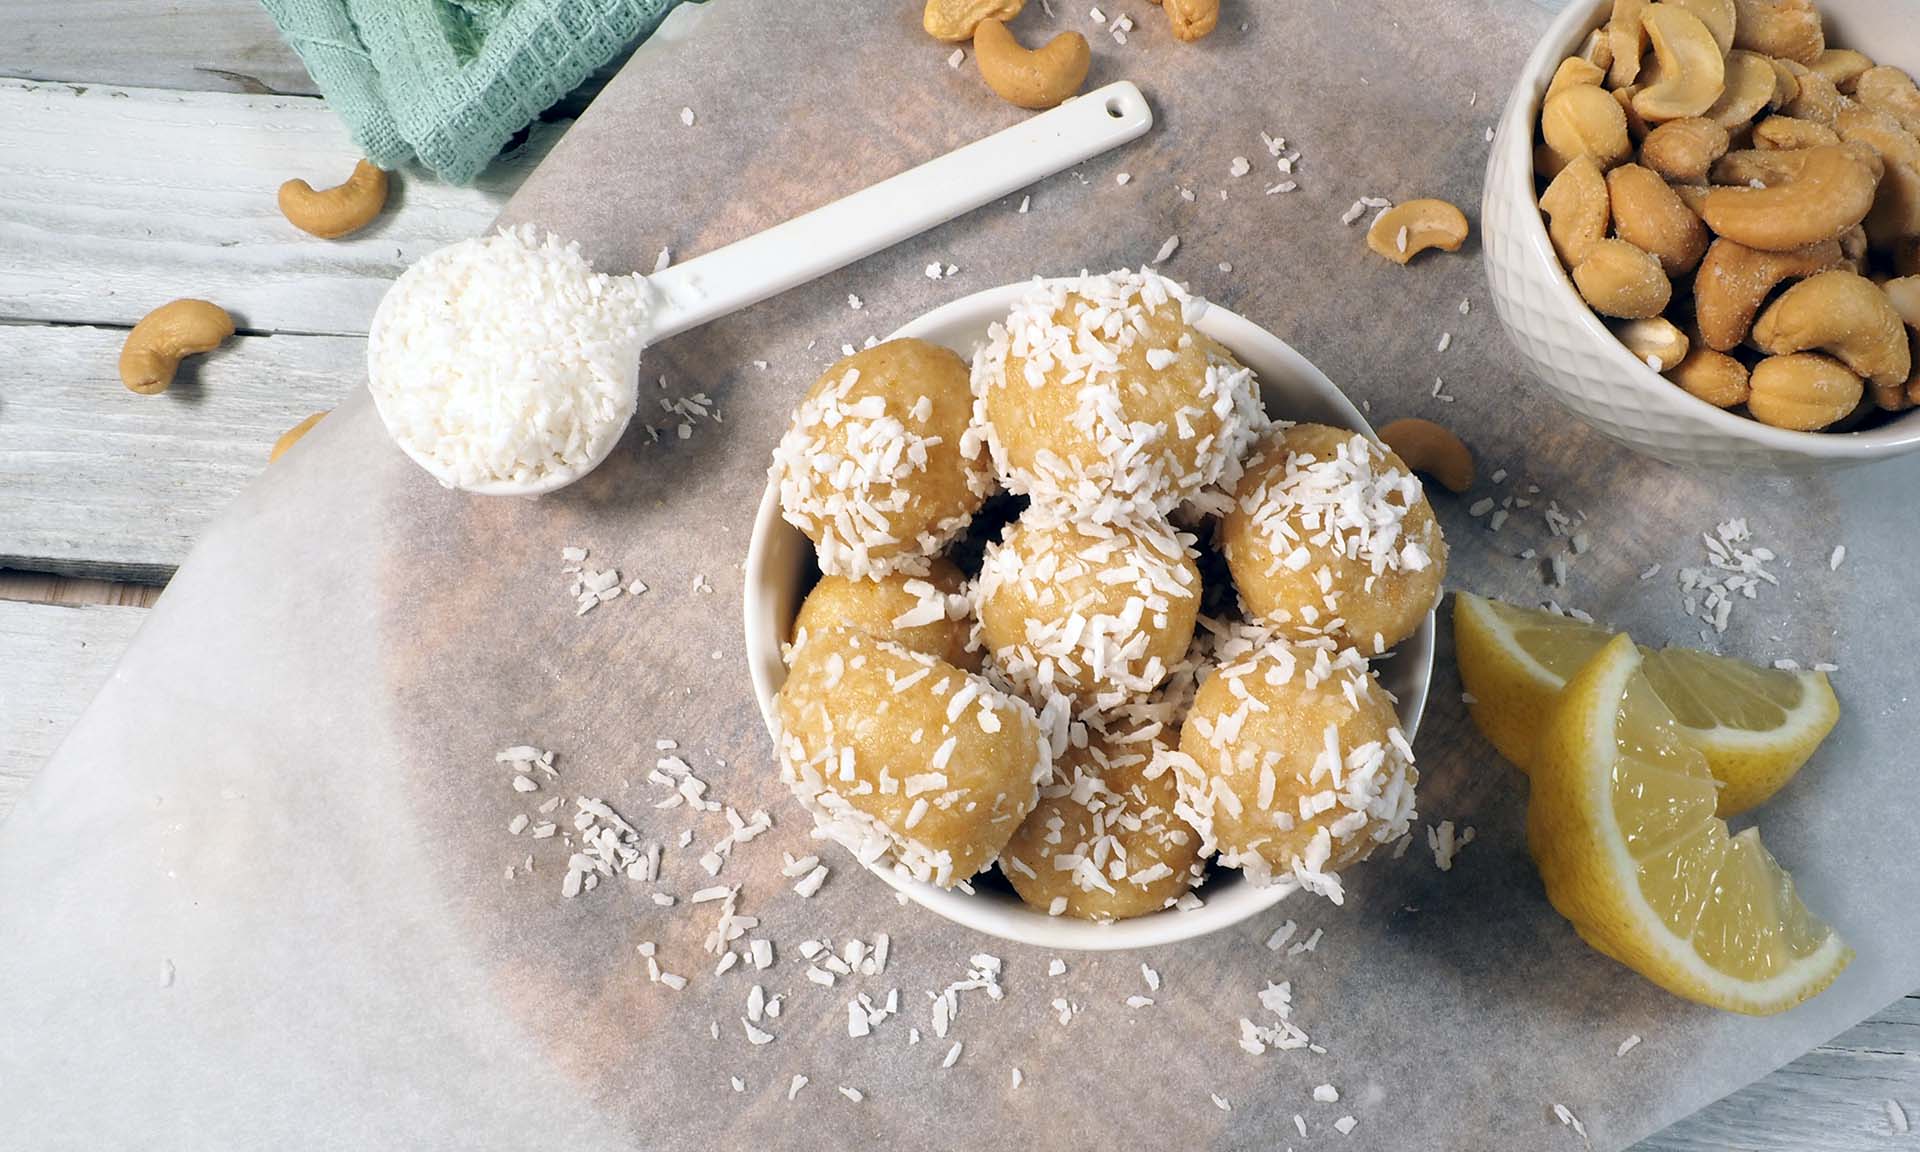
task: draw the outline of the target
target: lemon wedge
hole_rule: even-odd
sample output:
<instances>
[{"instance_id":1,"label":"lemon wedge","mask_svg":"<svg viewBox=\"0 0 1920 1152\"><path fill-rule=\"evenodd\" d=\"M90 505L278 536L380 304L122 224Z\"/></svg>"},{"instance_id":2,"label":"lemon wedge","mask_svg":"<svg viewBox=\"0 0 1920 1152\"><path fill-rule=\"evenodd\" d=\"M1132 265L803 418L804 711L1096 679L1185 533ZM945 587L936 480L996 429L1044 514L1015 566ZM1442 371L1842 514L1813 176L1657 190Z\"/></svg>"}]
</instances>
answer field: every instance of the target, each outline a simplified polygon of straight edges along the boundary
<instances>
[{"instance_id":1,"label":"lemon wedge","mask_svg":"<svg viewBox=\"0 0 1920 1152\"><path fill-rule=\"evenodd\" d=\"M1527 839L1552 903L1589 944L1676 995L1715 1007L1755 1015L1776 1014L1810 998L1831 984L1853 957L1850 949L1801 903L1791 878L1764 847L1755 828L1733 835L1715 812L1717 787L1703 756L1688 740L1648 678L1644 657L1627 636L1613 639L1570 679L1549 711L1535 753Z\"/></svg>"},{"instance_id":2,"label":"lemon wedge","mask_svg":"<svg viewBox=\"0 0 1920 1152\"><path fill-rule=\"evenodd\" d=\"M1643 650L1645 677L1674 716L1681 737L1704 754L1710 774L1721 783L1716 812L1723 818L1747 811L1769 799L1799 771L1838 721L1840 707L1825 673L1763 668L1732 659L1685 649ZM1542 610L1526 609L1460 592L1454 606L1456 657L1473 720L1495 748L1524 771L1531 771L1542 719L1567 680L1613 637L1603 628Z\"/></svg>"}]
</instances>

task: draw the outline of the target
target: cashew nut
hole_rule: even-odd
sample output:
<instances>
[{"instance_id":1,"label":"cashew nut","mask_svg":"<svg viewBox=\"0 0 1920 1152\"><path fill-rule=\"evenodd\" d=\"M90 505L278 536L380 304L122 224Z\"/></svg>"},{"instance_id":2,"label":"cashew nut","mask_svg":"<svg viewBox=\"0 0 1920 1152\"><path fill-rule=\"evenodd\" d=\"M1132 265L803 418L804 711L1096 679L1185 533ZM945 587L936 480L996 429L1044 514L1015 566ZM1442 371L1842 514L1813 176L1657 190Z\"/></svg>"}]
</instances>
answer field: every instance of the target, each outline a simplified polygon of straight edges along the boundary
<instances>
[{"instance_id":1,"label":"cashew nut","mask_svg":"<svg viewBox=\"0 0 1920 1152\"><path fill-rule=\"evenodd\" d=\"M142 318L128 334L119 358L119 373L126 387L137 394L157 394L167 390L183 357L213 350L235 332L230 314L210 302L197 299L179 299L159 307Z\"/></svg>"},{"instance_id":2,"label":"cashew nut","mask_svg":"<svg viewBox=\"0 0 1920 1152\"><path fill-rule=\"evenodd\" d=\"M952 43L964 42L972 38L979 23L986 19L995 19L1004 23L1012 20L1023 8L1025 0L927 0L923 13L923 29L935 39Z\"/></svg>"},{"instance_id":3,"label":"cashew nut","mask_svg":"<svg viewBox=\"0 0 1920 1152\"><path fill-rule=\"evenodd\" d=\"M1707 118L1684 118L1666 122L1652 129L1641 143L1640 162L1670 181L1682 183L1705 183L1712 164L1727 152L1730 137L1726 128Z\"/></svg>"},{"instance_id":4,"label":"cashew nut","mask_svg":"<svg viewBox=\"0 0 1920 1152\"><path fill-rule=\"evenodd\" d=\"M1902 319L1884 290L1851 270L1829 270L1793 285L1767 308L1754 324L1752 339L1759 349L1775 356L1817 350L1831 354L1855 374L1882 385L1904 384L1913 365Z\"/></svg>"},{"instance_id":5,"label":"cashew nut","mask_svg":"<svg viewBox=\"0 0 1920 1152\"><path fill-rule=\"evenodd\" d=\"M1870 247L1865 228L1861 226L1856 226L1841 234L1837 241L1842 255L1842 264L1862 275L1866 274Z\"/></svg>"},{"instance_id":6,"label":"cashew nut","mask_svg":"<svg viewBox=\"0 0 1920 1152\"><path fill-rule=\"evenodd\" d=\"M1468 222L1459 209L1444 200L1432 199L1417 199L1395 205L1377 216L1368 230L1367 245L1374 252L1403 266L1421 252L1434 247L1447 252L1457 252L1469 234Z\"/></svg>"},{"instance_id":7,"label":"cashew nut","mask_svg":"<svg viewBox=\"0 0 1920 1152\"><path fill-rule=\"evenodd\" d=\"M1544 142L1563 164L1579 155L1591 155L1603 170L1623 160L1632 152L1625 113L1612 95L1597 87L1580 85L1563 90L1545 103L1541 123Z\"/></svg>"},{"instance_id":8,"label":"cashew nut","mask_svg":"<svg viewBox=\"0 0 1920 1152\"><path fill-rule=\"evenodd\" d=\"M1772 115L1754 124L1751 134L1755 149L1771 151L1789 151L1823 145L1840 144L1840 138L1831 128L1815 122L1781 115Z\"/></svg>"},{"instance_id":9,"label":"cashew nut","mask_svg":"<svg viewBox=\"0 0 1920 1152\"><path fill-rule=\"evenodd\" d=\"M323 190L315 190L306 180L294 179L281 184L278 193L278 205L284 217L297 228L317 237L331 239L348 235L364 227L377 217L385 204L388 188L388 174L368 160L363 159L357 163L351 176L343 184Z\"/></svg>"},{"instance_id":10,"label":"cashew nut","mask_svg":"<svg viewBox=\"0 0 1920 1152\"><path fill-rule=\"evenodd\" d=\"M1732 408L1747 401L1749 394L1749 376L1746 367L1738 360L1724 353L1703 347L1693 347L1682 361L1667 373L1670 379L1690 394L1718 408Z\"/></svg>"},{"instance_id":11,"label":"cashew nut","mask_svg":"<svg viewBox=\"0 0 1920 1152\"><path fill-rule=\"evenodd\" d=\"M1550 100L1560 92L1570 87L1586 85L1599 86L1603 84L1606 74L1600 67L1578 56L1574 56L1562 61L1551 79L1543 99Z\"/></svg>"},{"instance_id":12,"label":"cashew nut","mask_svg":"<svg viewBox=\"0 0 1920 1152\"><path fill-rule=\"evenodd\" d=\"M1797 89L1794 95L1779 107L1791 116L1830 125L1846 101L1830 80L1798 63L1785 60L1784 66L1796 79Z\"/></svg>"},{"instance_id":13,"label":"cashew nut","mask_svg":"<svg viewBox=\"0 0 1920 1152\"><path fill-rule=\"evenodd\" d=\"M1001 20L987 19L978 23L973 40L975 58L983 79L996 94L1019 107L1038 110L1054 107L1078 92L1089 70L1091 58L1088 42L1077 32L1061 32L1040 49L1030 50L1022 46Z\"/></svg>"},{"instance_id":14,"label":"cashew nut","mask_svg":"<svg viewBox=\"0 0 1920 1152\"><path fill-rule=\"evenodd\" d=\"M1633 101L1640 91L1640 85L1632 85L1613 90L1612 95L1621 107L1627 125L1630 142L1639 143L1650 133L1652 126L1634 107Z\"/></svg>"},{"instance_id":15,"label":"cashew nut","mask_svg":"<svg viewBox=\"0 0 1920 1152\"><path fill-rule=\"evenodd\" d=\"M1643 56L1645 34L1642 24L1642 16L1652 0L1614 0L1611 18L1606 27L1611 58L1608 81L1616 88L1631 84L1637 79Z\"/></svg>"},{"instance_id":16,"label":"cashew nut","mask_svg":"<svg viewBox=\"0 0 1920 1152\"><path fill-rule=\"evenodd\" d=\"M1845 145L1816 147L1788 153L1753 153L1759 156L1790 157L1794 171L1786 182L1767 187L1714 187L1702 198L1701 213L1707 225L1717 234L1747 246L1772 251L1788 251L1833 238L1862 221L1872 207L1877 179L1873 170Z\"/></svg>"},{"instance_id":17,"label":"cashew nut","mask_svg":"<svg viewBox=\"0 0 1920 1152\"><path fill-rule=\"evenodd\" d=\"M1772 356L1758 363L1751 372L1748 407L1755 419L1775 427L1803 431L1821 430L1845 418L1859 406L1864 391L1861 379L1837 361L1817 353Z\"/></svg>"},{"instance_id":18,"label":"cashew nut","mask_svg":"<svg viewBox=\"0 0 1920 1152\"><path fill-rule=\"evenodd\" d=\"M1455 434L1439 424L1421 418L1403 418L1390 423L1379 430L1378 439L1410 469L1429 475L1453 494L1464 493L1472 487L1475 473L1474 461L1470 450Z\"/></svg>"},{"instance_id":19,"label":"cashew nut","mask_svg":"<svg viewBox=\"0 0 1920 1152\"><path fill-rule=\"evenodd\" d=\"M1874 67L1863 73L1856 80L1853 95L1861 103L1894 117L1910 133L1920 137L1920 90L1910 76L1896 68Z\"/></svg>"},{"instance_id":20,"label":"cashew nut","mask_svg":"<svg viewBox=\"0 0 1920 1152\"><path fill-rule=\"evenodd\" d=\"M1734 0L1737 12L1733 46L1770 56L1785 58L1809 65L1818 59L1826 44L1820 16L1811 0Z\"/></svg>"},{"instance_id":21,"label":"cashew nut","mask_svg":"<svg viewBox=\"0 0 1920 1152\"><path fill-rule=\"evenodd\" d=\"M1604 72L1610 68L1613 58L1611 46L1610 30L1606 25L1590 31L1578 54L1583 59L1593 64Z\"/></svg>"},{"instance_id":22,"label":"cashew nut","mask_svg":"<svg viewBox=\"0 0 1920 1152\"><path fill-rule=\"evenodd\" d=\"M1767 57L1769 63L1775 73L1776 87L1774 95L1768 104L1771 109L1778 110L1798 97L1799 83L1797 74L1793 69L1803 67L1792 62L1772 57Z\"/></svg>"},{"instance_id":23,"label":"cashew nut","mask_svg":"<svg viewBox=\"0 0 1920 1152\"><path fill-rule=\"evenodd\" d=\"M1726 57L1723 94L1703 115L1732 131L1745 125L1772 101L1777 89L1777 78L1771 64L1766 58L1736 49Z\"/></svg>"},{"instance_id":24,"label":"cashew nut","mask_svg":"<svg viewBox=\"0 0 1920 1152\"><path fill-rule=\"evenodd\" d=\"M1615 234L1621 239L1655 256L1668 277L1680 277L1691 271L1704 255L1711 239L1704 224L1657 173L1636 164L1623 164L1609 171L1606 177Z\"/></svg>"},{"instance_id":25,"label":"cashew nut","mask_svg":"<svg viewBox=\"0 0 1920 1152\"><path fill-rule=\"evenodd\" d=\"M1574 268L1572 275L1581 295L1598 314L1624 319L1637 319L1660 315L1671 299L1672 285L1655 257L1623 240L1607 239L1596 243L1583 261Z\"/></svg>"},{"instance_id":26,"label":"cashew nut","mask_svg":"<svg viewBox=\"0 0 1920 1152\"><path fill-rule=\"evenodd\" d=\"M1688 354L1690 347L1689 337L1669 320L1657 316L1621 322L1612 326L1615 336L1634 356L1656 372L1666 372L1678 366Z\"/></svg>"},{"instance_id":27,"label":"cashew nut","mask_svg":"<svg viewBox=\"0 0 1920 1152\"><path fill-rule=\"evenodd\" d=\"M1834 127L1843 140L1870 148L1881 159L1884 169L1873 208L1865 221L1868 234L1876 246L1890 246L1898 237L1920 235L1920 140L1903 128L1896 118L1872 106L1850 102L1835 116Z\"/></svg>"},{"instance_id":28,"label":"cashew nut","mask_svg":"<svg viewBox=\"0 0 1920 1152\"><path fill-rule=\"evenodd\" d=\"M312 414L285 432L276 441L269 452L269 463L275 462L317 424L329 412L323 411Z\"/></svg>"},{"instance_id":29,"label":"cashew nut","mask_svg":"<svg viewBox=\"0 0 1920 1152\"><path fill-rule=\"evenodd\" d=\"M1633 108L1650 123L1702 115L1715 105L1725 91L1726 61L1707 26L1689 11L1657 2L1642 12L1642 23L1652 44L1659 67L1659 79L1633 96Z\"/></svg>"},{"instance_id":30,"label":"cashew nut","mask_svg":"<svg viewBox=\"0 0 1920 1152\"><path fill-rule=\"evenodd\" d=\"M1760 306L1779 284L1787 280L1806 277L1840 264L1843 256L1839 243L1831 239L1796 251L1778 252L1755 250L1724 237L1714 240L1700 264L1694 280L1695 318L1706 347L1726 353L1741 344L1747 337Z\"/></svg>"},{"instance_id":31,"label":"cashew nut","mask_svg":"<svg viewBox=\"0 0 1920 1152\"><path fill-rule=\"evenodd\" d=\"M1662 0L1667 4L1687 10L1699 19L1710 31L1723 57L1732 49L1737 16L1734 0Z\"/></svg>"},{"instance_id":32,"label":"cashew nut","mask_svg":"<svg viewBox=\"0 0 1920 1152\"><path fill-rule=\"evenodd\" d=\"M1549 237L1563 264L1570 270L1583 260L1594 244L1606 237L1610 219L1610 202L1606 179L1590 156L1579 156L1567 165L1553 180L1542 195L1538 205L1548 218Z\"/></svg>"},{"instance_id":33,"label":"cashew nut","mask_svg":"<svg viewBox=\"0 0 1920 1152\"><path fill-rule=\"evenodd\" d=\"M1852 93L1856 82L1862 74L1875 67L1874 61L1860 52L1849 49L1835 49L1829 48L1821 52L1819 56L1809 64L1810 68L1832 82L1838 90L1844 93Z\"/></svg>"},{"instance_id":34,"label":"cashew nut","mask_svg":"<svg viewBox=\"0 0 1920 1152\"><path fill-rule=\"evenodd\" d=\"M1882 288L1896 312L1909 327L1920 330L1920 274L1885 281Z\"/></svg>"},{"instance_id":35,"label":"cashew nut","mask_svg":"<svg viewBox=\"0 0 1920 1152\"><path fill-rule=\"evenodd\" d=\"M1197 41L1213 31L1217 24L1219 15L1219 0L1158 0L1168 15L1172 32L1176 39L1187 42Z\"/></svg>"}]
</instances>

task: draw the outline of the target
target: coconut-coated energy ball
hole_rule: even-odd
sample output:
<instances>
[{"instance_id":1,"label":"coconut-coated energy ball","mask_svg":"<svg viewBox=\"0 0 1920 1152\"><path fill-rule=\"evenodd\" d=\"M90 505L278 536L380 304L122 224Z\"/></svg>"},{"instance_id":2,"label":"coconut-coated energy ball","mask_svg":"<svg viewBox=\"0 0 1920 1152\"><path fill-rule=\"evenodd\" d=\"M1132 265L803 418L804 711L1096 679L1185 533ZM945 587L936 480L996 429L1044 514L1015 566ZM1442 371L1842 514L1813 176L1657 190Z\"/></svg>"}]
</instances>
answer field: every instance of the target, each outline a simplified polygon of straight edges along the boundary
<instances>
[{"instance_id":1,"label":"coconut-coated energy ball","mask_svg":"<svg viewBox=\"0 0 1920 1152\"><path fill-rule=\"evenodd\" d=\"M897 570L920 571L965 525L993 487L989 465L975 438L969 435L972 402L967 364L951 350L922 340L902 339L879 344L838 361L822 375L797 410L773 457L772 473L778 484L783 516L813 541L822 572L862 577Z\"/></svg>"},{"instance_id":2,"label":"coconut-coated energy ball","mask_svg":"<svg viewBox=\"0 0 1920 1152\"><path fill-rule=\"evenodd\" d=\"M1036 282L976 355L973 372L978 427L991 452L994 467L1007 487L1045 503L1067 504L1080 515L1107 520L1127 504L1148 505L1164 512L1218 480L1229 462L1241 456L1263 418L1250 372L1217 353L1189 324L1206 305L1148 269Z\"/></svg>"},{"instance_id":3,"label":"coconut-coated energy ball","mask_svg":"<svg viewBox=\"0 0 1920 1152\"><path fill-rule=\"evenodd\" d=\"M1241 867L1255 883L1292 882L1341 902L1340 870L1405 835L1415 814L1416 769L1391 700L1358 652L1251 637L1223 646L1216 671L1201 685L1180 734L1180 756L1174 759L1184 810L1224 865Z\"/></svg>"},{"instance_id":4,"label":"coconut-coated energy ball","mask_svg":"<svg viewBox=\"0 0 1920 1152\"><path fill-rule=\"evenodd\" d=\"M1438 601L1448 550L1419 480L1394 453L1364 435L1319 424L1297 424L1268 431L1247 463L1230 508L1220 523L1218 539L1245 609L1277 631L1296 640L1325 636L1370 654L1381 654L1415 632Z\"/></svg>"},{"instance_id":5,"label":"coconut-coated energy ball","mask_svg":"<svg viewBox=\"0 0 1920 1152\"><path fill-rule=\"evenodd\" d=\"M1001 854L999 865L1025 903L1048 914L1100 921L1127 919L1168 908L1198 884L1204 874L1198 833L1175 812L1179 799L1175 773L1163 763L1169 746L1153 733L1095 734L1082 746L1070 748L1057 759L1050 782L1041 786L1039 803Z\"/></svg>"},{"instance_id":6,"label":"coconut-coated energy ball","mask_svg":"<svg viewBox=\"0 0 1920 1152\"><path fill-rule=\"evenodd\" d=\"M1036 804L1038 787L1052 769L1050 744L1032 707L986 681L936 658L844 629L812 636L799 651L777 700L781 777L814 816L817 826L867 864L886 860L903 873L947 888L962 882L992 862Z\"/></svg>"},{"instance_id":7,"label":"coconut-coated energy ball","mask_svg":"<svg viewBox=\"0 0 1920 1152\"><path fill-rule=\"evenodd\" d=\"M1203 586L1190 546L1193 539L1152 515L1110 523L1049 519L1031 508L985 556L974 594L983 640L1000 670L1030 699L1069 696L1080 709L1109 709L1156 688L1189 648Z\"/></svg>"},{"instance_id":8,"label":"coconut-coated energy ball","mask_svg":"<svg viewBox=\"0 0 1920 1152\"><path fill-rule=\"evenodd\" d=\"M789 659L813 636L834 629L847 629L900 644L909 650L929 654L967 671L979 671L984 654L968 645L973 627L971 605L962 574L948 559L933 557L924 575L896 573L864 578L824 575L804 599L793 625L792 649Z\"/></svg>"}]
</instances>

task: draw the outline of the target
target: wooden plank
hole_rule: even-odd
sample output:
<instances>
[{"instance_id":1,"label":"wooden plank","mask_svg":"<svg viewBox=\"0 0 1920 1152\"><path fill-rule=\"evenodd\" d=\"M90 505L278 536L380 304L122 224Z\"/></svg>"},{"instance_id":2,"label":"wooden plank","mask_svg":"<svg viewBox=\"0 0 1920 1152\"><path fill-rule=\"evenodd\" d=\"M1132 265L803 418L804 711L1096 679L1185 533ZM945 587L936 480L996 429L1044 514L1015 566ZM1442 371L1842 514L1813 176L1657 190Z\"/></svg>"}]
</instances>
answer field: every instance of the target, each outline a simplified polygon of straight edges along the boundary
<instances>
[{"instance_id":1,"label":"wooden plank","mask_svg":"<svg viewBox=\"0 0 1920 1152\"><path fill-rule=\"evenodd\" d=\"M4 36L0 36L0 75L45 80L245 93L314 94L316 90L298 56L286 45L262 6L253 0L13 0L7 6Z\"/></svg>"},{"instance_id":2,"label":"wooden plank","mask_svg":"<svg viewBox=\"0 0 1920 1152\"><path fill-rule=\"evenodd\" d=\"M42 767L109 673L147 613L145 608L106 606L69 607L0 601L0 669L6 670L0 689L0 820L13 807L29 779Z\"/></svg>"},{"instance_id":3,"label":"wooden plank","mask_svg":"<svg viewBox=\"0 0 1920 1152\"><path fill-rule=\"evenodd\" d=\"M161 586L61 576L42 573L0 569L0 600L71 606L104 605L151 607L161 590Z\"/></svg>"},{"instance_id":4,"label":"wooden plank","mask_svg":"<svg viewBox=\"0 0 1920 1152\"><path fill-rule=\"evenodd\" d=\"M1884 1103L1896 1099L1920 1127L1920 997L1910 996L1768 1077L1726 1097L1635 1147L1634 1152L1836 1152L1891 1146L1894 1134Z\"/></svg>"},{"instance_id":5,"label":"wooden plank","mask_svg":"<svg viewBox=\"0 0 1920 1152\"><path fill-rule=\"evenodd\" d=\"M540 125L524 146L499 161L471 188L454 188L408 170L396 181L387 212L367 230L345 240L323 241L296 231L277 212L276 188L291 176L329 185L346 177L358 155L326 103L312 97L198 93L0 80L0 259L0 319L129 326L154 307L178 296L201 296L229 308L244 331L362 335L385 286L411 262L447 242L483 232L520 182L564 130L562 125Z\"/></svg>"},{"instance_id":6,"label":"wooden plank","mask_svg":"<svg viewBox=\"0 0 1920 1152\"><path fill-rule=\"evenodd\" d=\"M118 381L116 363L125 332L102 328L0 325L0 358L12 378L32 383L0 396L0 567L161 583L181 561L202 528L267 462L267 451L280 434L315 411L331 408L364 379L364 338L321 336L236 337L213 353L186 361L171 390L155 397L132 394Z\"/></svg>"}]
</instances>

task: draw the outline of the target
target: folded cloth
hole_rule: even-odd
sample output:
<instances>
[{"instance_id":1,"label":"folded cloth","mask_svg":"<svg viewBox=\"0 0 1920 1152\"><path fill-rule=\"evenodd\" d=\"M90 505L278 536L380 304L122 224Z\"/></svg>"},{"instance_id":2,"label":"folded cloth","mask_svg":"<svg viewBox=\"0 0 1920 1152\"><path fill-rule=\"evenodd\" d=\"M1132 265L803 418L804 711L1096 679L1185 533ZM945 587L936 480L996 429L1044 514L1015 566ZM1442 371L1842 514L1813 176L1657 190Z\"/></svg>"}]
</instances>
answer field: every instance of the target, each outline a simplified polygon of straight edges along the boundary
<instances>
[{"instance_id":1,"label":"folded cloth","mask_svg":"<svg viewBox=\"0 0 1920 1152\"><path fill-rule=\"evenodd\" d=\"M452 184L470 183L514 134L628 46L652 32L678 0L262 0L265 7L368 158L384 169L415 159Z\"/></svg>"}]
</instances>

